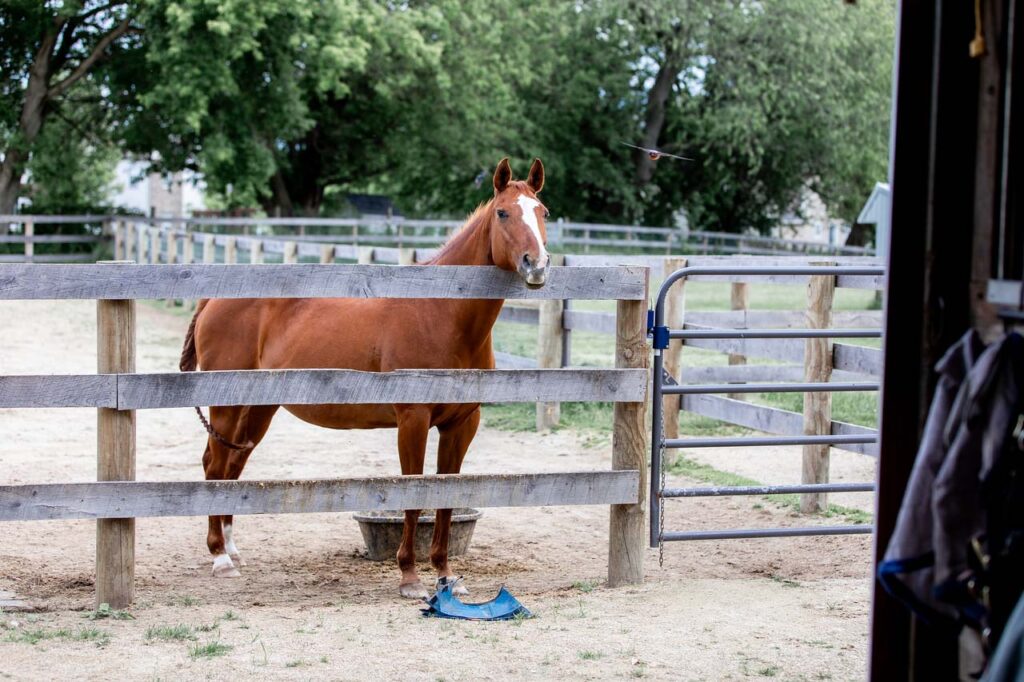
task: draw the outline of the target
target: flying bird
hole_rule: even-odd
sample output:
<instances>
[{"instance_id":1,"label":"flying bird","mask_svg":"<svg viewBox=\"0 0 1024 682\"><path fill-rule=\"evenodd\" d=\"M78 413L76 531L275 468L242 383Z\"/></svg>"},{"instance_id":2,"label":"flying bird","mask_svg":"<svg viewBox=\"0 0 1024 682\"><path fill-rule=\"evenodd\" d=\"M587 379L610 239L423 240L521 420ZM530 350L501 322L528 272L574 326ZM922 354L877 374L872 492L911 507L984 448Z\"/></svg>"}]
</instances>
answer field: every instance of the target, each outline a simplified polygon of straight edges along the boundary
<instances>
[{"instance_id":1,"label":"flying bird","mask_svg":"<svg viewBox=\"0 0 1024 682\"><path fill-rule=\"evenodd\" d=\"M655 149L651 149L642 147L625 142L621 143L625 145L646 152L648 156L652 161L656 161L663 156L686 161L692 161L695 159L679 156Z\"/></svg>"}]
</instances>

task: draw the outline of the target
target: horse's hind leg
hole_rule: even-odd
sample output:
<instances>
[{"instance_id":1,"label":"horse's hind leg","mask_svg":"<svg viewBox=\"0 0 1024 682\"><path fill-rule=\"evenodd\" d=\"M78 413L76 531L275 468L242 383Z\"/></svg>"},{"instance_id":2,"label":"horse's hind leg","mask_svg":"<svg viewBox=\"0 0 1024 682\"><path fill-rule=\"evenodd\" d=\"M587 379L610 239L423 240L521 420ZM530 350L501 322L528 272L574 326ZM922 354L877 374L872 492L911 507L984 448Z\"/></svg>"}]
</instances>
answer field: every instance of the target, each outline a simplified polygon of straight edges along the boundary
<instances>
[{"instance_id":1,"label":"horse's hind leg","mask_svg":"<svg viewBox=\"0 0 1024 682\"><path fill-rule=\"evenodd\" d=\"M244 449L238 450L227 447L211 436L208 441L207 448L203 458L204 469L207 480L237 480L242 472L250 454L266 433L278 406L262 406L244 407L211 407L211 426L228 441L247 445ZM214 577L236 577L240 575L237 566L243 565L233 537L233 516L209 516L207 546L214 557L213 572Z\"/></svg>"},{"instance_id":2,"label":"horse's hind leg","mask_svg":"<svg viewBox=\"0 0 1024 682\"><path fill-rule=\"evenodd\" d=\"M478 408L461 421L441 428L437 460L437 474L450 474L459 473L463 460L479 426L480 410ZM438 509L436 513L434 533L431 546L430 558L439 578L453 577L448 561L448 552L452 509ZM453 595L468 595L468 591L460 581L453 590Z\"/></svg>"}]
</instances>

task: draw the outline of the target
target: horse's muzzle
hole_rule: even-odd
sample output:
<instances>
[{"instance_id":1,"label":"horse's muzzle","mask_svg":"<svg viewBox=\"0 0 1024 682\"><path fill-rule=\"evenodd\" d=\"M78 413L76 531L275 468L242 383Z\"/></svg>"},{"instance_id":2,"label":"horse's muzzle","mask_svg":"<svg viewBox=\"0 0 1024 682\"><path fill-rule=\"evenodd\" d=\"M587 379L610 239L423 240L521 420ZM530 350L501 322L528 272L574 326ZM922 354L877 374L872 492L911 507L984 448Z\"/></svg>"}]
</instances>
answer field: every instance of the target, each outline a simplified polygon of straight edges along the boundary
<instances>
[{"instance_id":1,"label":"horse's muzzle","mask_svg":"<svg viewBox=\"0 0 1024 682\"><path fill-rule=\"evenodd\" d=\"M535 289L543 287L546 281L546 277L548 268L549 258L545 257L542 260L543 265L539 268L537 262L532 259L527 255L523 257L518 269L528 288Z\"/></svg>"}]
</instances>

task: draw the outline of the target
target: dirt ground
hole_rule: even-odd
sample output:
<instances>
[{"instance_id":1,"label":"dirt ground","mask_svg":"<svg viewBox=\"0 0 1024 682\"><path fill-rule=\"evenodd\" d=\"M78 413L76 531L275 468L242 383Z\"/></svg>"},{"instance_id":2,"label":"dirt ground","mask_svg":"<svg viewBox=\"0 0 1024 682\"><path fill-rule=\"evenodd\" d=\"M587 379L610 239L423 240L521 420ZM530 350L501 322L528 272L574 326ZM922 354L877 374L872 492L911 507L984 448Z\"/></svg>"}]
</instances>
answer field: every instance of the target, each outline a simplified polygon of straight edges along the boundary
<instances>
[{"instance_id":1,"label":"dirt ground","mask_svg":"<svg viewBox=\"0 0 1024 682\"><path fill-rule=\"evenodd\" d=\"M405 680L520 679L734 679L759 676L786 679L861 679L865 675L870 539L864 536L675 544L667 547L662 568L656 550L648 551L645 585L634 588L605 588L608 507L485 509L469 554L452 560L476 599L490 598L503 584L535 613L535 619L497 624L422 619L418 605L399 598L395 565L365 560L360 533L350 514L254 516L236 519L236 541L247 562L240 579L213 580L205 544L206 518L141 519L137 523L137 603L129 610L133 620L90 619L95 536L92 521L5 523L0 548L0 589L27 601L35 611L0 613L0 676L12 679L168 679L230 679L252 674L274 679ZM249 479L380 475L398 473L394 431L334 432L309 426L282 411L243 474ZM67 410L0 410L0 479L4 484L95 480L95 411ZM2 302L0 306L4 327L0 374L95 373L95 304L91 302ZM563 471L610 468L610 442L565 430L543 436L484 428L470 449L465 472ZM204 433L191 409L138 413L138 480L199 480ZM672 501L667 514L671 529L803 524L809 522L760 498ZM139 371L174 371L187 319L150 304L138 304ZM714 465L768 482L788 482L799 469L799 451L783 448L715 454ZM866 457L840 455L834 465L837 480L871 480L874 462ZM839 502L869 508L870 500L851 500ZM671 485L692 483L675 477Z\"/></svg>"}]
</instances>

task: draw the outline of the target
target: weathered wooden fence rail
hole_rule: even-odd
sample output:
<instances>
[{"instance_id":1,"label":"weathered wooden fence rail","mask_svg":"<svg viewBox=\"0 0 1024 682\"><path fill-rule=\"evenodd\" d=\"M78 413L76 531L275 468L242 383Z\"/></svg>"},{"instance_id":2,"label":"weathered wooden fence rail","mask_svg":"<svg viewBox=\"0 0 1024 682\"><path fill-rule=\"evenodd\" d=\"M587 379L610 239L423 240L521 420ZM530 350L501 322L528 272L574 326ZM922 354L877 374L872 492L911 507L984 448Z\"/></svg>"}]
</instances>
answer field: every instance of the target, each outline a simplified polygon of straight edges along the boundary
<instances>
[{"instance_id":1,"label":"weathered wooden fence rail","mask_svg":"<svg viewBox=\"0 0 1024 682\"><path fill-rule=\"evenodd\" d=\"M119 253L135 256L141 262L192 262L178 241L207 245L201 252L204 262L214 263L218 256L226 262L237 262L237 252L280 253L285 261L296 262L303 258L329 263L339 260L357 260L363 263L413 264L433 256L434 249L400 249L290 240L286 237L263 238L192 232L164 227L143 227L124 225L129 234L137 231L136 250L126 248ZM502 352L495 353L499 367L514 369L571 366L571 332L578 331L615 335L616 317L615 313L571 309L571 295L561 302L511 301L504 307L498 320L538 327L537 356L530 358ZM730 365L690 368L681 373L683 383L745 383L755 381L802 381L806 373L806 343L802 340L733 339L688 339L686 346L728 354ZM689 281L731 283L734 311L686 312L682 328L689 330L772 328L799 328L807 325L808 311L753 311L745 309L751 285L808 285L808 276L771 274L755 275L710 274L693 276ZM626 263L650 268L653 277L660 278L684 264L695 266L798 266L821 262L817 257L714 256L590 255L558 256L569 267L614 267ZM881 376L882 352L878 349L843 342L826 345L831 358L829 377L839 382ZM763 410L759 423L777 427L766 432L782 435L790 434L799 414L789 411L789 420L769 419L771 408L733 400L730 404L737 419L728 419L729 411L719 408L709 413L704 402L682 401L686 411L750 428L749 411ZM881 311L831 311L831 305L827 311L832 328L881 328ZM883 276L841 275L835 278L835 288L877 290L883 288ZM543 431L559 422L558 404L550 401L537 403L537 428ZM862 266L878 264L875 259L857 256L829 260L837 265ZM682 343L674 342L665 360L677 373ZM837 446L861 453L874 454L877 445L857 443ZM678 433L676 410L666 410L666 427L669 434ZM751 360L787 363L779 365L747 364ZM683 306L676 304L673 314L683 315Z\"/></svg>"},{"instance_id":2,"label":"weathered wooden fence rail","mask_svg":"<svg viewBox=\"0 0 1024 682\"><path fill-rule=\"evenodd\" d=\"M97 407L98 415L98 483L0 486L0 521L81 518L97 518L96 601L119 609L132 601L134 592L134 518L144 516L315 512L356 510L580 504L610 504L608 581L612 585L641 582L646 488L644 407L647 390L647 357L644 326L648 273L644 267L552 268L546 287L535 291L497 268L289 265L232 266L179 264L158 266L117 263L92 265L0 265L0 300L96 299L98 308L98 375L81 376L0 376L0 406L7 408ZM540 401L607 400L616 401L612 471L509 475L379 477L369 479L286 481L135 482L135 410L198 405L253 404ZM526 298L559 301L570 298L617 300L616 369L549 369L521 371L419 370L373 373L344 370L264 370L155 374L135 374L135 298L268 297Z\"/></svg>"},{"instance_id":3,"label":"weathered wooden fence rail","mask_svg":"<svg viewBox=\"0 0 1024 682\"><path fill-rule=\"evenodd\" d=\"M21 253L6 253L7 247L0 247L0 263L21 262L51 263L84 262L91 262L96 259L94 253L96 249L110 241L113 234L113 221L110 216L75 215L63 216L36 215L24 216L0 216L0 245L21 245ZM53 225L99 226L80 234L37 234L37 226L55 226ZM48 248L46 253L37 253L36 245L45 245L49 247L68 245L84 245L90 248L86 251L79 249L70 250ZM11 233L9 225L15 225L19 228L16 233Z\"/></svg>"}]
</instances>

